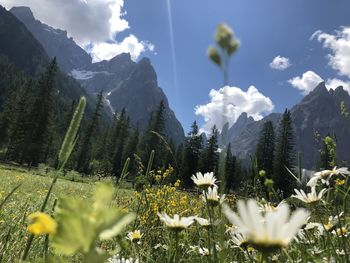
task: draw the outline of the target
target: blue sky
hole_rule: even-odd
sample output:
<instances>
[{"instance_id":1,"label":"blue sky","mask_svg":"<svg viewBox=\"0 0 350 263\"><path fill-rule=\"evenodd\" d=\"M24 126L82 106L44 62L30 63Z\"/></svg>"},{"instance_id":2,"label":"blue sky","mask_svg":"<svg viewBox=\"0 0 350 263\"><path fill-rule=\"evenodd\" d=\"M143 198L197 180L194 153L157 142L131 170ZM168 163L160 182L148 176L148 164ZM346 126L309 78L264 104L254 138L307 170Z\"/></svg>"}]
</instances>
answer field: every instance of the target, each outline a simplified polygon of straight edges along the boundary
<instances>
[{"instance_id":1,"label":"blue sky","mask_svg":"<svg viewBox=\"0 0 350 263\"><path fill-rule=\"evenodd\" d=\"M108 59L122 52L130 52L135 61L145 56L149 57L157 72L159 84L167 95L170 105L187 132L194 119L207 132L213 124L222 125L222 82L222 73L209 60L206 55L207 47L212 43L217 24L225 23L232 27L236 35L240 40L241 46L232 59L230 66L230 86L224 90L229 96L228 120L232 125L243 110L258 120L270 112L281 112L297 103L323 79L331 89L341 84L350 92L350 0L218 0L214 1L204 0L49 0L0 0L0 4L8 8L15 5L25 5L30 6L36 18L54 27L67 30L69 35L82 47L88 47L94 60ZM276 69L271 67L270 64L278 55L285 68ZM169 12L171 15L172 29L170 29Z\"/></svg>"},{"instance_id":2,"label":"blue sky","mask_svg":"<svg viewBox=\"0 0 350 263\"><path fill-rule=\"evenodd\" d=\"M323 48L321 43L315 39L309 40L313 33L318 30L332 34L342 26L350 26L350 1L342 0L333 1L321 0L297 0L289 1L267 0L248 0L240 1L226 0L214 1L192 0L181 0L171 1L171 8L175 46L178 86L175 85L167 11L167 2L163 0L151 0L147 1L126 1L124 8L127 12L126 19L130 22L131 31L141 39L146 39L155 45L156 55L148 53L157 72L160 85L166 93L173 109L187 131L192 121L196 119L202 124L203 118L194 114L195 106L209 102L209 90L220 88L222 81L221 72L206 58L206 52L208 45L213 43L213 35L218 24L224 22L231 26L241 42L241 47L233 58L230 67L230 85L239 87L245 91L252 84L262 93L271 99L275 107L274 111L280 112L301 100L303 96L300 91L292 87L288 80L310 70L316 73L324 79L338 77L342 79L332 67L328 65L328 55L330 50ZM283 71L270 69L269 63L278 55L289 58L292 66Z\"/></svg>"}]
</instances>

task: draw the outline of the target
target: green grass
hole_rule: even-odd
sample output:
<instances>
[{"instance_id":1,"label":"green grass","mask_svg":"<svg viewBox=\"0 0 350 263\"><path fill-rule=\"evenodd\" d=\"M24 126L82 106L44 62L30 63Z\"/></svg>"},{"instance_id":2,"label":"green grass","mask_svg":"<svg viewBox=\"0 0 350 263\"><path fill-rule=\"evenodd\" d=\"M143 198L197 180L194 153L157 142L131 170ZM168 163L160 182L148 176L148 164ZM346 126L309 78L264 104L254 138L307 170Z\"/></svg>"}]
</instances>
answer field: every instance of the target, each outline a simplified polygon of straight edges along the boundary
<instances>
[{"instance_id":1,"label":"green grass","mask_svg":"<svg viewBox=\"0 0 350 263\"><path fill-rule=\"evenodd\" d=\"M22 184L7 201L0 212L0 262L16 262L20 256L25 246L28 235L26 231L27 224L26 219L29 214L40 210L42 204L55 172L50 170L47 174L40 169L30 170L20 167L5 165L0 165L0 204L10 191L19 184ZM51 213L53 206L54 200L63 197L71 197L88 198L92 195L94 188L96 179L91 178L87 180L83 179L76 174L73 175L67 174L64 178L60 177L55 185L46 210L47 213ZM118 189L115 202L120 206L125 208L129 207L132 194L131 189ZM36 238L31 251L34 254L41 253L44 241L43 238Z\"/></svg>"}]
</instances>

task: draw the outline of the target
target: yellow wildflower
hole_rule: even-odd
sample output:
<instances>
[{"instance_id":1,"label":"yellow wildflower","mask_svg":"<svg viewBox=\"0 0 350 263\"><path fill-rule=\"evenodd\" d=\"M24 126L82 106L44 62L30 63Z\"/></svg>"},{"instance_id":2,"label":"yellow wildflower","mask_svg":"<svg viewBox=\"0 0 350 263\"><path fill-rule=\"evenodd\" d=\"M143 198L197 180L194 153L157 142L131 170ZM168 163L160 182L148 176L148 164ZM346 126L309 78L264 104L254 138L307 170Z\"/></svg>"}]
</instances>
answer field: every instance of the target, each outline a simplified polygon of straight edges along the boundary
<instances>
[{"instance_id":1,"label":"yellow wildflower","mask_svg":"<svg viewBox=\"0 0 350 263\"><path fill-rule=\"evenodd\" d=\"M345 179L339 179L339 178L335 180L336 185L340 186L345 184Z\"/></svg>"},{"instance_id":2,"label":"yellow wildflower","mask_svg":"<svg viewBox=\"0 0 350 263\"><path fill-rule=\"evenodd\" d=\"M27 228L27 231L35 235L48 234L53 234L56 232L57 224L55 220L50 216L44 213L40 212L35 212L35 213L28 215L28 219L30 223Z\"/></svg>"}]
</instances>

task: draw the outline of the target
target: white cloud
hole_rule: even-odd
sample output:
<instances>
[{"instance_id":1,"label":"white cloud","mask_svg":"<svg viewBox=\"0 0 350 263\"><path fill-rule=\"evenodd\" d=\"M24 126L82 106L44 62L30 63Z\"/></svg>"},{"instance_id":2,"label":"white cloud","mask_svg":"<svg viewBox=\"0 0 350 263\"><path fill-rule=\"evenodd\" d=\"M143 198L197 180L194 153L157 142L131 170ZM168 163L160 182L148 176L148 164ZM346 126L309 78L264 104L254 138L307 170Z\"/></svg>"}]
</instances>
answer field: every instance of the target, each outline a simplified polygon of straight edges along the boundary
<instances>
[{"instance_id":1,"label":"white cloud","mask_svg":"<svg viewBox=\"0 0 350 263\"><path fill-rule=\"evenodd\" d=\"M306 95L316 87L319 83L323 81L323 80L319 75L312 71L307 71L301 76L303 77L296 77L287 81L294 87L298 89L302 92L303 95Z\"/></svg>"},{"instance_id":2,"label":"white cloud","mask_svg":"<svg viewBox=\"0 0 350 263\"><path fill-rule=\"evenodd\" d=\"M319 75L312 71L307 71L300 77L296 77L287 81L294 87L298 89L303 92L301 94L306 95L310 92L315 89L318 84L323 81L324 81ZM327 79L326 84L327 89L333 89L333 90L340 86L341 86L350 93L350 83L349 81L345 81L335 78L331 79Z\"/></svg>"},{"instance_id":3,"label":"white cloud","mask_svg":"<svg viewBox=\"0 0 350 263\"><path fill-rule=\"evenodd\" d=\"M284 70L291 66L291 62L290 62L289 58L284 57L280 56L276 56L270 64L269 64L272 69L280 70Z\"/></svg>"},{"instance_id":4,"label":"white cloud","mask_svg":"<svg viewBox=\"0 0 350 263\"><path fill-rule=\"evenodd\" d=\"M326 83L327 88L329 89L333 89L333 90L340 86L343 86L344 90L348 91L349 94L350 92L350 83L349 81L345 81L335 78L333 79L328 79Z\"/></svg>"},{"instance_id":5,"label":"white cloud","mask_svg":"<svg viewBox=\"0 0 350 263\"><path fill-rule=\"evenodd\" d=\"M325 33L321 31L317 31L312 35L311 39L317 38L319 42L323 43L323 47L331 49L331 54L328 55L329 60L329 64L333 69L337 70L340 75L350 77L350 27L344 27L339 31L337 31L335 35Z\"/></svg>"},{"instance_id":6,"label":"white cloud","mask_svg":"<svg viewBox=\"0 0 350 263\"><path fill-rule=\"evenodd\" d=\"M97 44L93 46L90 52L93 58L93 62L100 61L105 59L108 60L119 54L124 53L130 53L132 59L135 60L144 52L148 50L153 52L154 48L154 45L150 43L138 40L138 38L133 35L129 35L128 37L124 38L122 42L107 43L107 42Z\"/></svg>"},{"instance_id":7,"label":"white cloud","mask_svg":"<svg viewBox=\"0 0 350 263\"><path fill-rule=\"evenodd\" d=\"M264 113L270 113L274 108L272 101L261 93L254 86L250 86L246 92L237 87L232 87L226 86L218 90L212 89L209 94L210 102L204 105L198 105L195 109L195 114L204 117L205 123L201 130L209 134L211 127L215 124L220 129L228 120L230 126L234 124L241 113L245 112L250 116L257 120L262 118ZM226 109L224 108L224 104L226 104Z\"/></svg>"},{"instance_id":8,"label":"white cloud","mask_svg":"<svg viewBox=\"0 0 350 263\"><path fill-rule=\"evenodd\" d=\"M144 51L149 50L147 41L140 41L135 37L130 41L132 34L119 42L115 40L118 33L130 29L129 23L123 16L127 13L123 12L124 0L42 0L0 0L0 4L3 4L6 8L10 8L14 6L26 6L30 7L35 17L44 23L54 27L66 30L71 37L83 48L89 46L89 49L93 50L95 46L98 51L100 45L105 44L113 44L108 46L109 53L105 51L106 55L113 54L118 55L120 50L124 52L133 52L132 56L135 60ZM144 47L142 52L135 52L135 46L137 46L139 51L141 45ZM100 51L98 60L108 59L107 57L103 57ZM93 61L98 61L96 55ZM126 48L124 47L130 47L130 50ZM124 48L119 47L122 45Z\"/></svg>"}]
</instances>

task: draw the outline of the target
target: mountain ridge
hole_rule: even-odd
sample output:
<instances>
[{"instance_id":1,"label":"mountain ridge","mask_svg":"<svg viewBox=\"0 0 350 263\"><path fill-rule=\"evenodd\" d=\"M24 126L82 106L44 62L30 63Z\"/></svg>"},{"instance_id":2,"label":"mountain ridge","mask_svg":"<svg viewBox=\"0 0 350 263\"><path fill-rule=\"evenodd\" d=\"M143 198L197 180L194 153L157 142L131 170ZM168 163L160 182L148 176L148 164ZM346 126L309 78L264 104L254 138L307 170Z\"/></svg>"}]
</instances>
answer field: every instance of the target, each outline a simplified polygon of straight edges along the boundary
<instances>
[{"instance_id":1,"label":"mountain ridge","mask_svg":"<svg viewBox=\"0 0 350 263\"><path fill-rule=\"evenodd\" d=\"M350 163L350 145L345 138L350 136L349 130L345 126L350 125L349 120L345 120L341 114L340 109L340 104L343 100L349 113L350 106L350 96L348 92L344 90L342 86L337 87L334 91L333 89L328 90L324 82L321 82L316 88L307 95L298 103L290 109L293 123L294 131L296 138L296 151L301 153L302 157L302 167L315 170L319 156L319 150L321 147L321 139L329 134L334 136L337 141L340 137L342 140L337 143L337 159L339 163ZM267 121L272 121L277 133L279 122L283 114L278 113L272 113L260 120L250 123L245 126L240 134L233 138L232 143L232 149L234 153L242 158L246 158L255 153L258 137L263 125ZM316 138L315 134L318 134L318 138Z\"/></svg>"},{"instance_id":2,"label":"mountain ridge","mask_svg":"<svg viewBox=\"0 0 350 263\"><path fill-rule=\"evenodd\" d=\"M167 136L173 139L176 144L182 143L185 138L183 129L181 124L177 119L174 112L170 107L166 96L162 89L158 86L157 75L151 63L149 58L143 58L137 62L133 61L129 54L125 53L118 55L111 59L98 62L92 63L91 56L78 46L73 39L67 37L67 32L59 29L55 29L35 19L33 15L28 7L17 7L9 10L19 18L37 38L50 56L56 56L59 64L64 68L65 72L69 74L79 82L89 94L94 94L103 90L107 105L114 111L120 112L124 107L130 118L134 127L138 126L142 130L146 130L151 113L156 110L162 100L165 105L165 132Z\"/></svg>"}]
</instances>

